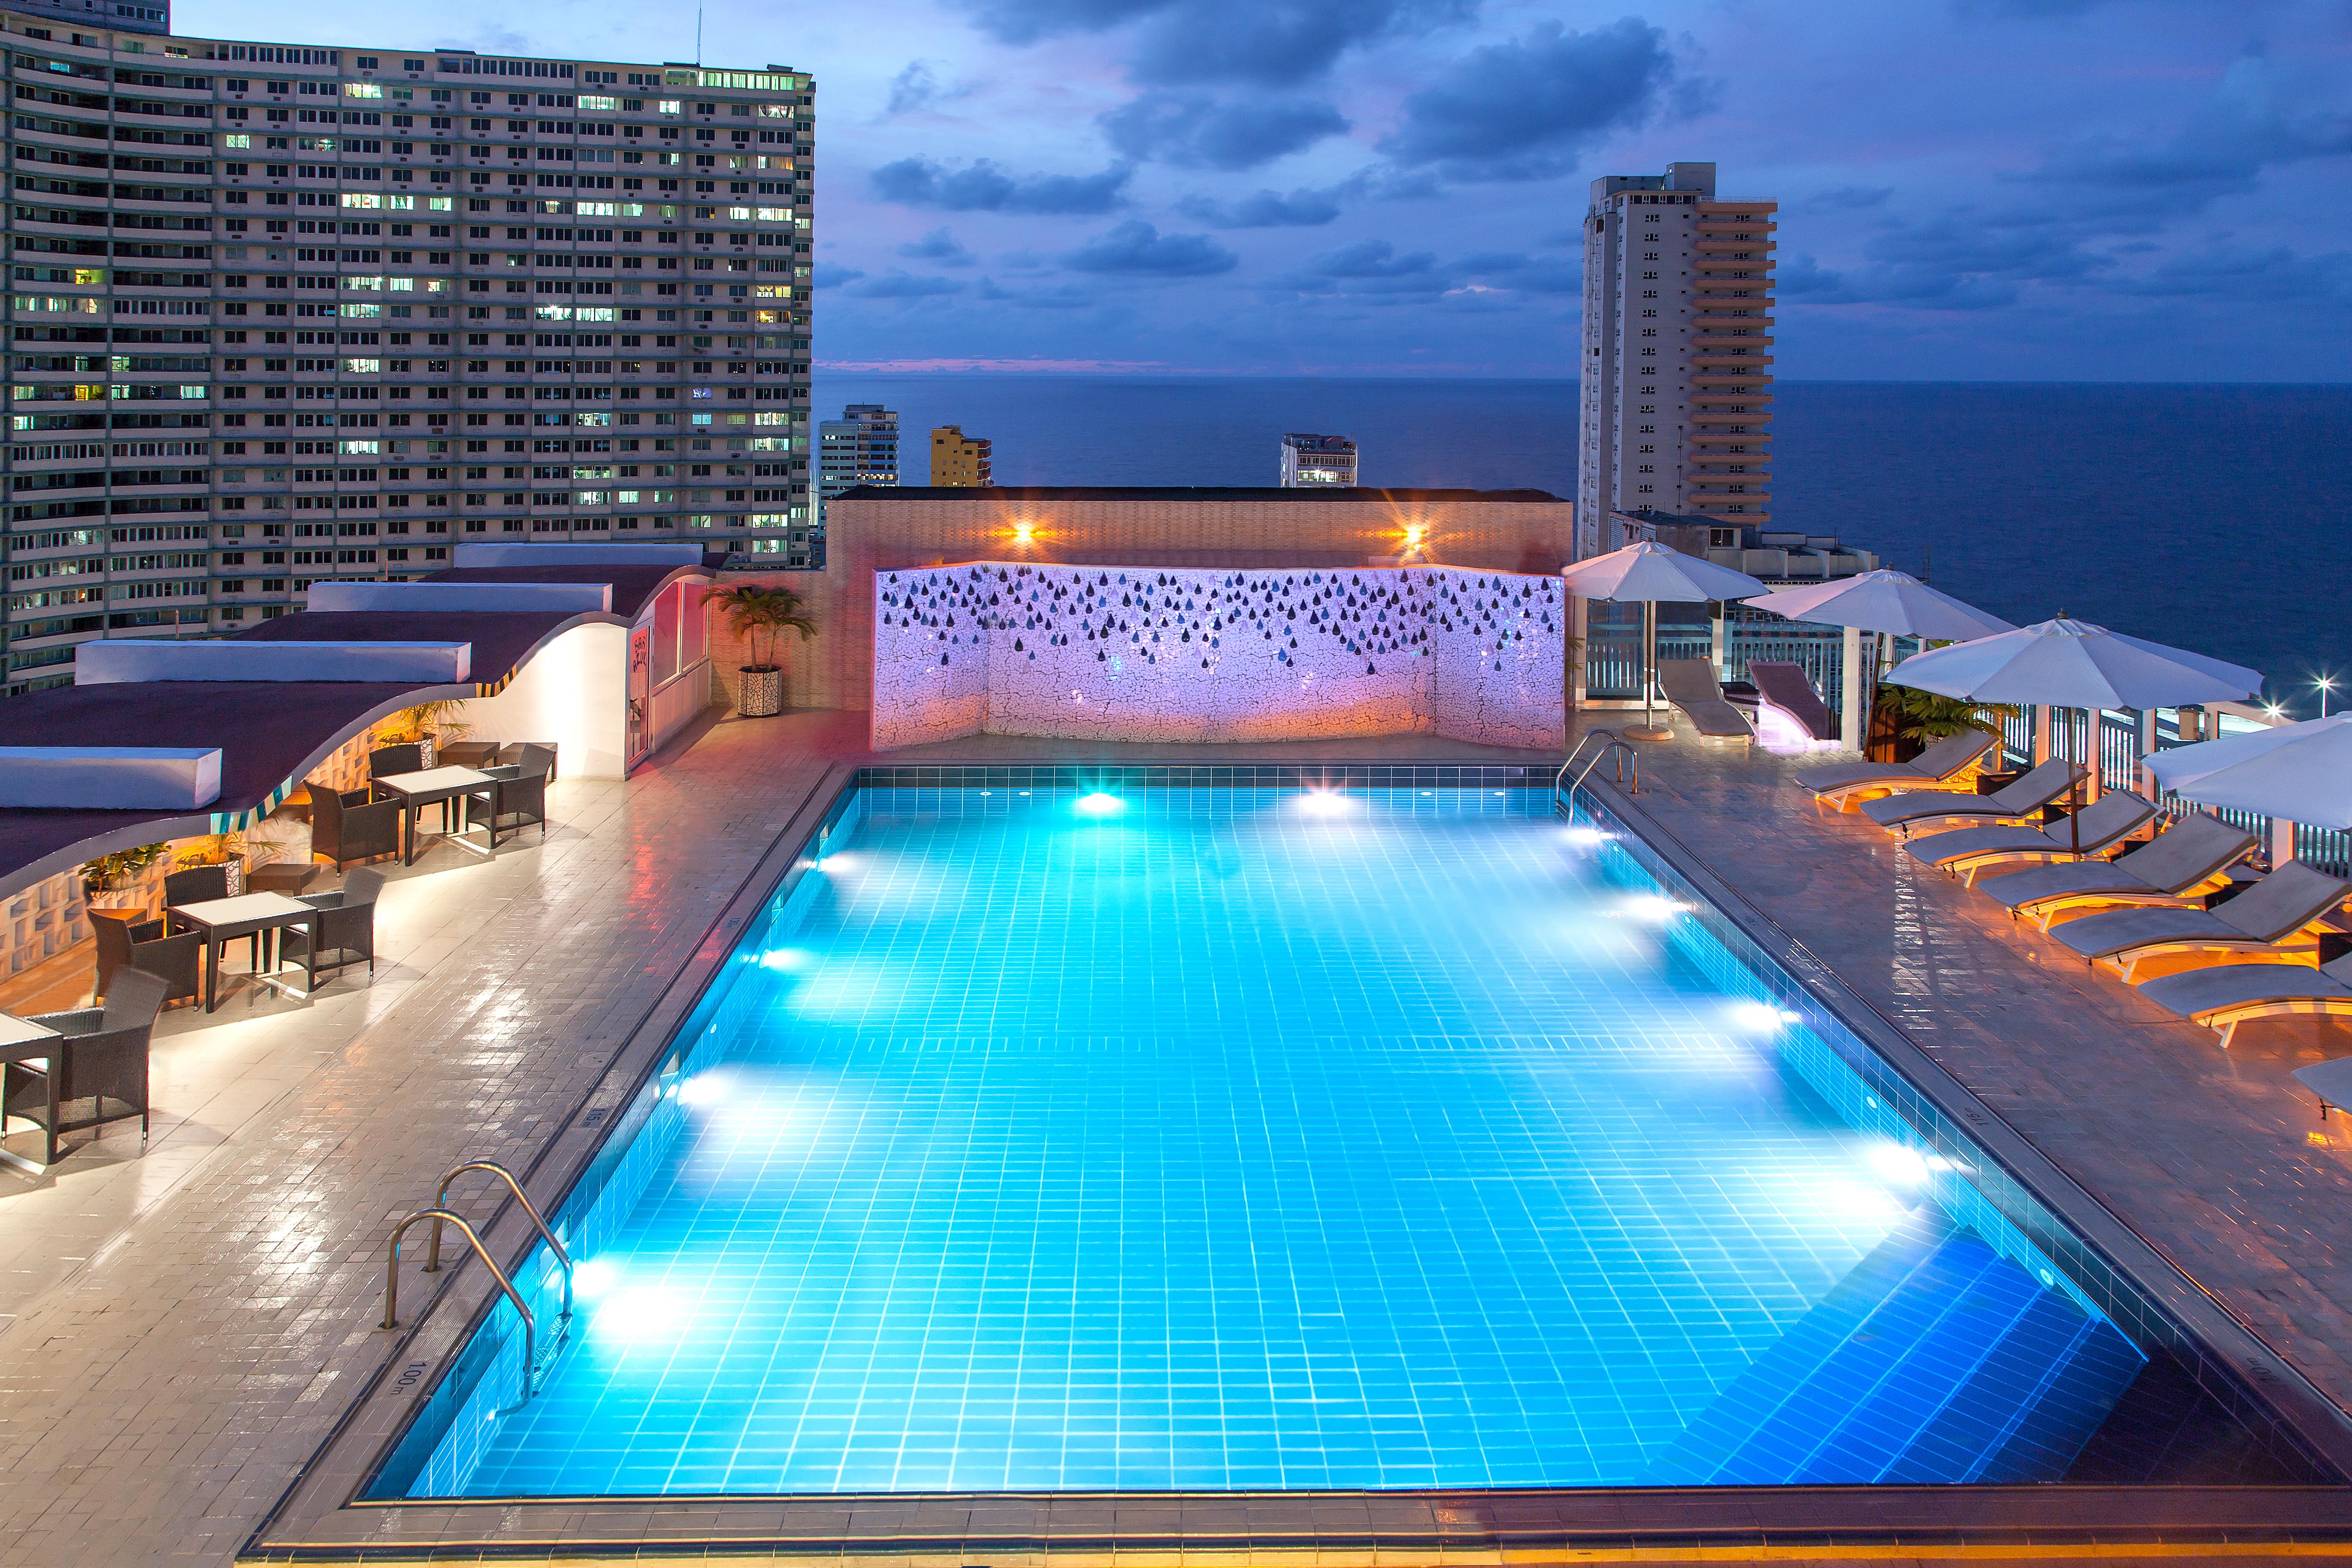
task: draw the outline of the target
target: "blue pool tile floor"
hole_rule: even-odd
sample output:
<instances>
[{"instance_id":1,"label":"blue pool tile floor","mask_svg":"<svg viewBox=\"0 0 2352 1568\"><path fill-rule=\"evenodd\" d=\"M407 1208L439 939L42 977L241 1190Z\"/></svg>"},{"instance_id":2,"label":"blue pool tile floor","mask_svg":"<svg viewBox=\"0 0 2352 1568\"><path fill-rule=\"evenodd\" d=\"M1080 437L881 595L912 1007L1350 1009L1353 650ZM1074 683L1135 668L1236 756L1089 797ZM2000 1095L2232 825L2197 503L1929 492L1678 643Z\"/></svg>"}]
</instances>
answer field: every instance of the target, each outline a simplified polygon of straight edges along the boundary
<instances>
[{"instance_id":1,"label":"blue pool tile floor","mask_svg":"<svg viewBox=\"0 0 2352 1568\"><path fill-rule=\"evenodd\" d=\"M1906 1169L1840 1124L1781 1068L1753 1007L1714 989L1663 940L1671 910L1601 876L1601 846L1526 793L1190 791L1078 801L1045 793L870 791L867 816L823 866L824 895L742 967L680 1089L689 1126L616 1240L583 1264L580 1322L536 1399L500 1417L464 1489L473 1496L641 1493L1572 1486L1638 1483L1687 1461L1687 1433L1918 1207Z\"/></svg>"}]
</instances>

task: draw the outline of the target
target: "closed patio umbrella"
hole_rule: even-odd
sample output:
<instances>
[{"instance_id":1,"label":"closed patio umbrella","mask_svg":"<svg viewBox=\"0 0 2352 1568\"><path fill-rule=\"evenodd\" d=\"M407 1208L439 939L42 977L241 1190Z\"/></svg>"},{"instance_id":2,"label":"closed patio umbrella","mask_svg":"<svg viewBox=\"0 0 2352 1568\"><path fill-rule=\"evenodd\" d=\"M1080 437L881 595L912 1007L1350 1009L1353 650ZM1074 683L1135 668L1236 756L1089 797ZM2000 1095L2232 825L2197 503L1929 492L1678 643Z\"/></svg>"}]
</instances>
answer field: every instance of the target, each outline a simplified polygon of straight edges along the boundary
<instances>
[{"instance_id":1,"label":"closed patio umbrella","mask_svg":"<svg viewBox=\"0 0 2352 1568\"><path fill-rule=\"evenodd\" d=\"M1875 683L1861 667L1859 632L1865 631L1937 641L1965 641L2014 630L2013 626L1896 570L1877 570L1816 584L1784 589L1747 601L1749 606L1795 620L1851 628L1843 647L1844 677L1842 707L1847 745L1864 750L1863 730Z\"/></svg>"},{"instance_id":2,"label":"closed patio umbrella","mask_svg":"<svg viewBox=\"0 0 2352 1568\"><path fill-rule=\"evenodd\" d=\"M2256 812L2277 818L2352 829L2352 712L2226 736L2159 752L2147 759L2147 767L2168 790L2202 805Z\"/></svg>"},{"instance_id":3,"label":"closed patio umbrella","mask_svg":"<svg viewBox=\"0 0 2352 1568\"><path fill-rule=\"evenodd\" d=\"M1654 723L1654 704L1657 603L1739 600L1766 592L1765 585L1753 577L1645 540L1565 568L1561 574L1570 592L1585 598L1611 602L1637 602L1644 605L1643 671L1644 721L1643 726L1623 729L1625 738L1639 740L1669 739L1671 731Z\"/></svg>"},{"instance_id":4,"label":"closed patio umbrella","mask_svg":"<svg viewBox=\"0 0 2352 1568\"><path fill-rule=\"evenodd\" d=\"M2261 673L2205 656L2138 639L2061 614L2057 618L1998 635L1927 651L1905 660L1887 674L1887 681L1969 701L2097 710L2107 708L2147 709L2244 699L2260 689Z\"/></svg>"}]
</instances>

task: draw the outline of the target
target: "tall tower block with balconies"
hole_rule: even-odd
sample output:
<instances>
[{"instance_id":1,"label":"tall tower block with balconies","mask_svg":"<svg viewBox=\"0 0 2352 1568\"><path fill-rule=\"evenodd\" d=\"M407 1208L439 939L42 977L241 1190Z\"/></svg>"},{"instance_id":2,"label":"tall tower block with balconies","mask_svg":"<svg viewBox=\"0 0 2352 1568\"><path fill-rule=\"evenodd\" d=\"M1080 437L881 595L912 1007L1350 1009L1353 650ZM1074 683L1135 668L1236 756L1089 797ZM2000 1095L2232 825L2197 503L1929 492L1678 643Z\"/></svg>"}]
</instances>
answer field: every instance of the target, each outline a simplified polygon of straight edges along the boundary
<instances>
[{"instance_id":1,"label":"tall tower block with balconies","mask_svg":"<svg viewBox=\"0 0 2352 1568\"><path fill-rule=\"evenodd\" d=\"M1717 200L1715 163L1675 163L1661 176L1609 176L1594 181L1585 225L1585 275L1580 357L1578 554L1597 553L1622 542L1603 537L1610 512L1644 510L1712 515L1752 525L1769 521L1772 272L1777 202Z\"/></svg>"}]
</instances>

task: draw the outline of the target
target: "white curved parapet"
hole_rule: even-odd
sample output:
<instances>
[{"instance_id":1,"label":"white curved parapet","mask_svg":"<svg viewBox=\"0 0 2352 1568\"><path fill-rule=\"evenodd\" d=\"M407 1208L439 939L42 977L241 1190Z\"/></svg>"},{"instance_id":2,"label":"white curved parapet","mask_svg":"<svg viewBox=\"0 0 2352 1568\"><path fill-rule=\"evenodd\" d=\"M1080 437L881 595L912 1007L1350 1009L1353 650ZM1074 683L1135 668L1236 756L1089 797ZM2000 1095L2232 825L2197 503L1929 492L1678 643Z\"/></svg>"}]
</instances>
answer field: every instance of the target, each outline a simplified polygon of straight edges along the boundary
<instances>
[{"instance_id":1,"label":"white curved parapet","mask_svg":"<svg viewBox=\"0 0 2352 1568\"><path fill-rule=\"evenodd\" d=\"M126 640L89 642L76 650L76 686L141 681L380 682L425 685L464 683L470 676L471 644L460 642L343 642L245 639L213 641Z\"/></svg>"},{"instance_id":2,"label":"white curved parapet","mask_svg":"<svg viewBox=\"0 0 2352 1568\"><path fill-rule=\"evenodd\" d=\"M696 543L551 542L513 544L488 543L460 543L454 548L452 565L458 569L636 565L699 566L703 561L703 548Z\"/></svg>"},{"instance_id":3,"label":"white curved parapet","mask_svg":"<svg viewBox=\"0 0 2352 1568\"><path fill-rule=\"evenodd\" d=\"M413 581L405 582L320 582L309 590L308 607L311 613L404 613L493 612L610 613L612 606L612 584L591 583L496 583Z\"/></svg>"},{"instance_id":4,"label":"white curved parapet","mask_svg":"<svg viewBox=\"0 0 2352 1568\"><path fill-rule=\"evenodd\" d=\"M221 794L222 752L215 748L44 747L0 746L0 808L194 810L214 803Z\"/></svg>"}]
</instances>

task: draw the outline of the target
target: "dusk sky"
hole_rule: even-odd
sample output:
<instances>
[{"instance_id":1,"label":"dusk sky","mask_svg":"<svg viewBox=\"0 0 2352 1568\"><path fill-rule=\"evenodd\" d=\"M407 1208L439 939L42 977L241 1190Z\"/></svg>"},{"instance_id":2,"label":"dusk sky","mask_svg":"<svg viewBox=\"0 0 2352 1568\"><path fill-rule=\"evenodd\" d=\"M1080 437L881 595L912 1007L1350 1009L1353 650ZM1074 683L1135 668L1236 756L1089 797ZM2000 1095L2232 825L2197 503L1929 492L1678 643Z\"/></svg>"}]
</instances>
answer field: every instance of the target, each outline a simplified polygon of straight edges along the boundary
<instances>
[{"instance_id":1,"label":"dusk sky","mask_svg":"<svg viewBox=\"0 0 2352 1568\"><path fill-rule=\"evenodd\" d=\"M873 0L783 6L713 0L703 22L707 65L791 65L818 77L817 361L831 368L1048 367L1276 374L1570 374L1587 181L1602 173L1658 173L1670 159L1715 160L1723 194L1781 202L1779 375L1795 378L2341 381L2352 336L2352 7L2343 0L1911 0L1893 5L1662 0L1638 11L1505 0ZM436 0L384 14L265 5L182 4L178 28L205 36L688 60L695 51L691 8L515 0L492 11Z\"/></svg>"}]
</instances>

